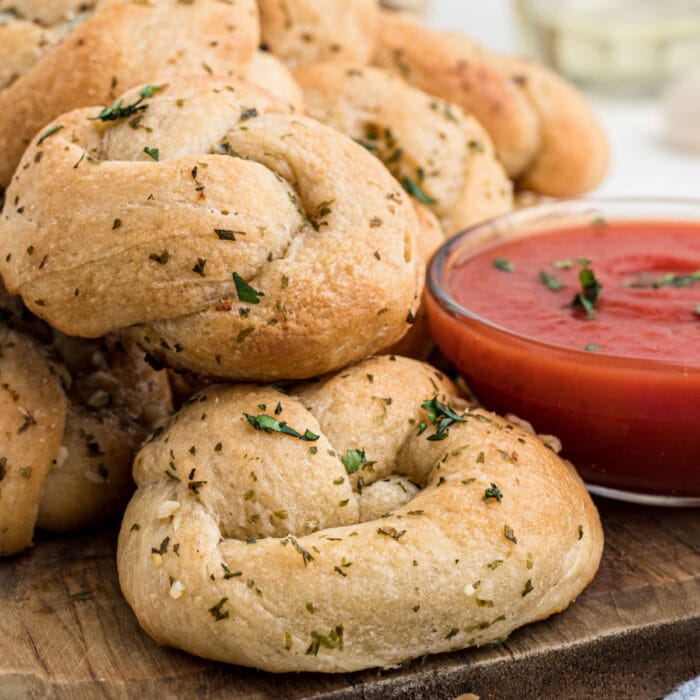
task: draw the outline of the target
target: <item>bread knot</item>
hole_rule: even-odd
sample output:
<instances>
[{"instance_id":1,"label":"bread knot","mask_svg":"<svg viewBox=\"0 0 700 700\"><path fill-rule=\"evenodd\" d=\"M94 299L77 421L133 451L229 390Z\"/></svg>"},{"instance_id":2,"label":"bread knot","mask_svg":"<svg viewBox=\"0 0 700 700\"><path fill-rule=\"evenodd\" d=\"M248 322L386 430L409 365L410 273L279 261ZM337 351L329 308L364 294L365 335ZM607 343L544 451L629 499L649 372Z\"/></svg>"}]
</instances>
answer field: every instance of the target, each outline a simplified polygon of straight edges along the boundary
<instances>
[{"instance_id":1,"label":"bread knot","mask_svg":"<svg viewBox=\"0 0 700 700\"><path fill-rule=\"evenodd\" d=\"M69 531L95 524L121 513L134 488L131 473L132 457L145 437L164 423L172 410L170 390L166 376L149 367L136 344L115 334L93 342L66 337L30 315L18 300L9 296L0 284L0 424L4 433L0 451L0 555L12 554L30 546L35 526L55 531Z\"/></svg>"},{"instance_id":2,"label":"bread knot","mask_svg":"<svg viewBox=\"0 0 700 700\"><path fill-rule=\"evenodd\" d=\"M294 115L288 105L247 84L213 78L194 78L136 88L107 106L77 110L58 118L34 138L8 191L0 229L6 255L0 265L8 287L21 296L32 311L71 336L96 337L126 326L153 357L177 367L216 377L269 380L302 378L337 369L398 341L413 322L422 287L424 261L416 251L417 218L407 195L377 159L353 141L312 119Z\"/></svg>"},{"instance_id":3,"label":"bread knot","mask_svg":"<svg viewBox=\"0 0 700 700\"><path fill-rule=\"evenodd\" d=\"M348 63L329 62L302 67L294 73L303 90L307 109L310 115L350 136L383 161L415 202L428 207L436 214L448 235L453 235L476 223L509 211L513 207L512 185L496 156L490 137L474 117L465 115L460 107L411 86L399 76L379 68Z\"/></svg>"},{"instance_id":4,"label":"bread knot","mask_svg":"<svg viewBox=\"0 0 700 700\"><path fill-rule=\"evenodd\" d=\"M449 380L428 365L396 356L371 359L335 375L288 391L258 386L212 387L195 396L137 455L134 474L139 487L127 510L119 538L118 561L121 588L144 628L157 640L209 658L276 671L346 671L397 664L413 657L501 640L517 627L563 609L593 577L602 552L602 533L595 509L574 469L530 433L493 414L465 405Z\"/></svg>"}]
</instances>

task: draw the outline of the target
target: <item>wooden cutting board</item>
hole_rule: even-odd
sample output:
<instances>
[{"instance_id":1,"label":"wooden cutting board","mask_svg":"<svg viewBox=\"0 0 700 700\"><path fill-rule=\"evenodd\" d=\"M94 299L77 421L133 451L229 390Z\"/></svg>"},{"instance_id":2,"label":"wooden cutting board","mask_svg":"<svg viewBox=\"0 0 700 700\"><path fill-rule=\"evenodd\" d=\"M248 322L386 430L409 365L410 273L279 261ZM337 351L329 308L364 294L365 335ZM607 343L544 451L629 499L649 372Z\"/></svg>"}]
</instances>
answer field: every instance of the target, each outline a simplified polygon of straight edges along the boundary
<instances>
[{"instance_id":1,"label":"wooden cutting board","mask_svg":"<svg viewBox=\"0 0 700 700\"><path fill-rule=\"evenodd\" d=\"M401 670L337 675L273 675L210 662L158 646L141 631L119 591L115 563L116 528L70 537L40 535L32 551L0 563L0 698L191 698L195 697L276 698L452 698L471 691L483 699L534 698L658 698L680 682L700 674L700 510L666 510L638 507L598 500L607 539L602 566L596 580L565 613L519 630L499 646L435 656Z\"/></svg>"}]
</instances>

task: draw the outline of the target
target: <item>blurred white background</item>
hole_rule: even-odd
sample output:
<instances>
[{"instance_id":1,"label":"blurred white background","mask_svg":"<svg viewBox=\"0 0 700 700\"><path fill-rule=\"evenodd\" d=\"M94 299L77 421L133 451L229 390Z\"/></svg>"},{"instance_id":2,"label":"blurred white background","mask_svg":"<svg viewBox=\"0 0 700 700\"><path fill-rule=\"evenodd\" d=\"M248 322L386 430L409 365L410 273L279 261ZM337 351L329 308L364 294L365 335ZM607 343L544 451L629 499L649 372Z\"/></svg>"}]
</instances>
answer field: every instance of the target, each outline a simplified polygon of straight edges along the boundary
<instances>
[{"instance_id":1,"label":"blurred white background","mask_svg":"<svg viewBox=\"0 0 700 700\"><path fill-rule=\"evenodd\" d=\"M667 142L664 112L664 102L661 97L651 98L613 97L588 92L588 96L605 126L611 143L612 157L610 173L596 194L607 195L700 197L700 152L694 153L683 151ZM464 31L488 47L506 53L521 53L523 48L511 0L431 0L426 21L436 28ZM700 89L698 95L688 97L700 103ZM700 132L700 121L695 126Z\"/></svg>"}]
</instances>

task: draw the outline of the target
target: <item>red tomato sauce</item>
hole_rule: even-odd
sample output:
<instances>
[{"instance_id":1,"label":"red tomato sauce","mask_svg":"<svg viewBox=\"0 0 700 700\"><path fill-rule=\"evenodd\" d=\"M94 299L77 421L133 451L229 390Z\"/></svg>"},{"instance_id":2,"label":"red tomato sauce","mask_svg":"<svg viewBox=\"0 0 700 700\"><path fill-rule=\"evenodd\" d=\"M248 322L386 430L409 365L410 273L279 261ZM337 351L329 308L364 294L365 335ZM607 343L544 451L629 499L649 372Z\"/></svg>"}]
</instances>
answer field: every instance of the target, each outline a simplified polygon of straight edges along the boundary
<instances>
[{"instance_id":1,"label":"red tomato sauce","mask_svg":"<svg viewBox=\"0 0 700 700\"><path fill-rule=\"evenodd\" d=\"M502 413L512 412L532 422L537 432L557 434L563 445L563 456L572 460L588 483L639 493L700 497L700 272L700 223L627 221L568 228L496 243L451 266L444 284L455 300L477 318L448 311L431 296L428 301L432 333L443 352L465 376L471 388L487 408ZM586 266L601 286L593 312L571 302L583 290L579 275ZM542 272L552 276L544 282Z\"/></svg>"},{"instance_id":2,"label":"red tomato sauce","mask_svg":"<svg viewBox=\"0 0 700 700\"><path fill-rule=\"evenodd\" d=\"M700 364L700 225L676 223L625 222L555 231L537 237L535 246L531 238L512 241L483 252L456 268L448 283L455 300L470 311L493 323L530 338L564 347L626 357ZM601 285L592 320L581 306L572 307L573 299L582 288L579 278L584 262Z\"/></svg>"}]
</instances>

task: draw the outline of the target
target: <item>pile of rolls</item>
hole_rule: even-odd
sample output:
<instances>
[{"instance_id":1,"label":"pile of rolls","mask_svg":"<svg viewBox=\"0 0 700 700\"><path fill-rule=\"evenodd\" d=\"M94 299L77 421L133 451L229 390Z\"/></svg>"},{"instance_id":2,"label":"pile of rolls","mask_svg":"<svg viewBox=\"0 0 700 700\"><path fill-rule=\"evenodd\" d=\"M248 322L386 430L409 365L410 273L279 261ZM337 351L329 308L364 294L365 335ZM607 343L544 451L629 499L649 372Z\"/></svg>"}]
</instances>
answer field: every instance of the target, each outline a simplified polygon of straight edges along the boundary
<instances>
[{"instance_id":1,"label":"pile of rolls","mask_svg":"<svg viewBox=\"0 0 700 700\"><path fill-rule=\"evenodd\" d=\"M603 535L597 514L576 471L530 430L465 402L450 379L422 361L432 347L422 303L426 262L443 241L472 224L510 211L521 191L550 197L583 193L598 184L607 166L607 147L601 128L579 92L544 67L492 53L462 35L437 33L373 0L94 0L0 0L0 275L0 556L30 547L36 527L65 532L123 516L117 562L122 592L145 630L157 641L212 659L274 671L343 671L392 666L419 656L502 640L518 627L564 609L592 579L600 561Z\"/></svg>"}]
</instances>

